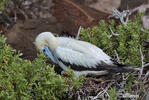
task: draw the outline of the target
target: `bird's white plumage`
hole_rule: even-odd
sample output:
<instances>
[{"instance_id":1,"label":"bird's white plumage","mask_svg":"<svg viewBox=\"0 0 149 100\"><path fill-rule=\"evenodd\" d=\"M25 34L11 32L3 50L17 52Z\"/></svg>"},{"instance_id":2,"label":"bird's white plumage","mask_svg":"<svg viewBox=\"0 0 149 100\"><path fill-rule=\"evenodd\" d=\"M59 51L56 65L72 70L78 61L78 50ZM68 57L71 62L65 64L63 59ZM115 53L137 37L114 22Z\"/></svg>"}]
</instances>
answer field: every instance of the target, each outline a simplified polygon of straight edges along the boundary
<instances>
[{"instance_id":1,"label":"bird's white plumage","mask_svg":"<svg viewBox=\"0 0 149 100\"><path fill-rule=\"evenodd\" d=\"M55 63L58 64L65 72L68 68L69 67L65 64L75 65L74 72L77 77L83 74L85 75L90 74L98 75L107 74L108 72L108 70L112 70L112 66L117 73L118 70L123 71L123 69L120 69L116 63L111 60L111 57L106 54L99 48L87 42L78 40L68 37L56 37L50 32L44 32L42 33L36 37L35 44L39 51L40 50L46 49L48 51L44 52L44 53L52 59L53 58ZM125 71L126 70L128 68L124 68ZM85 69L86 70L82 70L81 68ZM43 47L46 46L46 48ZM80 67L81 70L79 70ZM119 69L115 69L117 68ZM108 68L105 68L106 67ZM99 70L96 70L97 69Z\"/></svg>"},{"instance_id":2,"label":"bird's white plumage","mask_svg":"<svg viewBox=\"0 0 149 100\"><path fill-rule=\"evenodd\" d=\"M55 52L55 55L59 58L63 60L65 62L69 62L67 63L78 65L79 66L80 65L84 65L86 67L94 67L96 64L97 66L98 60L94 59L96 58L88 54L83 54L77 51L66 48L60 47L58 47Z\"/></svg>"},{"instance_id":3,"label":"bird's white plumage","mask_svg":"<svg viewBox=\"0 0 149 100\"><path fill-rule=\"evenodd\" d=\"M59 42L59 46L55 49L55 53L56 57L63 59L63 61L68 62L71 64L79 65L83 65L85 67L97 67L95 66L101 63L101 61L102 61L109 65L112 64L111 58L107 55L100 49L93 45L87 42L77 40L72 38L60 37L58 38L57 38Z\"/></svg>"}]
</instances>

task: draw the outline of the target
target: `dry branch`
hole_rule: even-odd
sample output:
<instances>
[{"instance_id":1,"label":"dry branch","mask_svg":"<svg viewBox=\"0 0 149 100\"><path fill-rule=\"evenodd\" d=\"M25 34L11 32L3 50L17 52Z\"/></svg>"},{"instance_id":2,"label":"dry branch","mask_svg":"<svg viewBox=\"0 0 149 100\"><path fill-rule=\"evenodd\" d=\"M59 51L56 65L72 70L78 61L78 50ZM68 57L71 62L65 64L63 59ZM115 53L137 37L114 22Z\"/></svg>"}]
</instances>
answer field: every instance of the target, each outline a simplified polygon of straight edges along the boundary
<instances>
[{"instance_id":1,"label":"dry branch","mask_svg":"<svg viewBox=\"0 0 149 100\"><path fill-rule=\"evenodd\" d=\"M120 35L121 34L117 34L113 32L111 28L109 28L111 32L111 36L110 34L109 38L115 37Z\"/></svg>"},{"instance_id":2,"label":"dry branch","mask_svg":"<svg viewBox=\"0 0 149 100\"><path fill-rule=\"evenodd\" d=\"M76 37L77 41L79 39L80 31L81 33L82 26L80 26Z\"/></svg>"},{"instance_id":3,"label":"dry branch","mask_svg":"<svg viewBox=\"0 0 149 100\"><path fill-rule=\"evenodd\" d=\"M130 16L129 10L125 10L122 12L121 12L116 9L112 9L112 11L113 15L108 17L115 17L116 19L120 19L121 23L125 25L126 27L127 25L127 23L129 19L129 14Z\"/></svg>"},{"instance_id":4,"label":"dry branch","mask_svg":"<svg viewBox=\"0 0 149 100\"><path fill-rule=\"evenodd\" d=\"M117 58L117 62L120 63L120 59L118 54L116 50L114 50L115 54Z\"/></svg>"},{"instance_id":5,"label":"dry branch","mask_svg":"<svg viewBox=\"0 0 149 100\"><path fill-rule=\"evenodd\" d=\"M140 48L141 60L142 66L141 66L139 78L141 78L142 74L143 74L144 64L144 58L141 47Z\"/></svg>"},{"instance_id":6,"label":"dry branch","mask_svg":"<svg viewBox=\"0 0 149 100\"><path fill-rule=\"evenodd\" d=\"M149 4L145 4L143 5L142 5L133 9L130 10L130 14L134 13L136 11L144 12L148 7L149 9Z\"/></svg>"}]
</instances>

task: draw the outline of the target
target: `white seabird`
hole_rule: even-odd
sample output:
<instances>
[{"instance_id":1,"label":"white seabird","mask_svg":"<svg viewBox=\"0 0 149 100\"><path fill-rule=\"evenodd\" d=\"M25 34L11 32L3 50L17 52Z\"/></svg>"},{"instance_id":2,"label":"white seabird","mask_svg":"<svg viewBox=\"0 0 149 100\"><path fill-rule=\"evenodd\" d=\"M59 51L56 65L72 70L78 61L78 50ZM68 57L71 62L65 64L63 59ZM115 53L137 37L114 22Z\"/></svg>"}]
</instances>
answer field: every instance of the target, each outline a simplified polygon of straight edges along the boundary
<instances>
[{"instance_id":1,"label":"white seabird","mask_svg":"<svg viewBox=\"0 0 149 100\"><path fill-rule=\"evenodd\" d=\"M74 72L77 77L78 77L81 75L102 75L110 73L116 73L120 72L120 73L124 72L128 72L134 69L132 67L125 65L120 64L112 59L111 57L104 53L101 49L94 45L90 43L84 41L78 40L68 37L56 37L50 32L43 32L36 37L35 41L35 45L37 49L43 51L43 53L47 55L55 64L58 64L65 72L68 68L69 65Z\"/></svg>"}]
</instances>

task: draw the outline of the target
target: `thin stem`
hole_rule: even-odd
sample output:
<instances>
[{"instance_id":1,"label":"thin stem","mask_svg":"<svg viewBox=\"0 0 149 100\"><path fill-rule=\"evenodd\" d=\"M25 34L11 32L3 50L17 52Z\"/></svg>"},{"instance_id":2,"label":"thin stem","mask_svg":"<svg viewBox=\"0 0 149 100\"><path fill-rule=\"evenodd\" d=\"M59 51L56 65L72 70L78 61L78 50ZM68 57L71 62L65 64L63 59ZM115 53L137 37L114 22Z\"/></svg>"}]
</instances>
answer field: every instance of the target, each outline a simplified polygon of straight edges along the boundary
<instances>
[{"instance_id":1,"label":"thin stem","mask_svg":"<svg viewBox=\"0 0 149 100\"><path fill-rule=\"evenodd\" d=\"M139 78L141 78L142 74L143 74L144 64L144 58L141 47L140 48L141 60L142 66L141 66Z\"/></svg>"},{"instance_id":2,"label":"thin stem","mask_svg":"<svg viewBox=\"0 0 149 100\"><path fill-rule=\"evenodd\" d=\"M80 26L76 37L77 41L79 38L79 37L82 27Z\"/></svg>"}]
</instances>

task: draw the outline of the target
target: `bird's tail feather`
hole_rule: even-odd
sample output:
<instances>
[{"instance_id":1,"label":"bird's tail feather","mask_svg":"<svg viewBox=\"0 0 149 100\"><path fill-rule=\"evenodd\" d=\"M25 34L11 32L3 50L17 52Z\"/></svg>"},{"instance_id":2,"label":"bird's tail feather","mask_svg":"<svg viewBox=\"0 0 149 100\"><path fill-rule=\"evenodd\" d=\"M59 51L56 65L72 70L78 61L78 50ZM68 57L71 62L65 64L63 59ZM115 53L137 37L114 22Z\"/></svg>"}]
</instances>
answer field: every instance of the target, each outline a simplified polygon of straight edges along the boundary
<instances>
[{"instance_id":1,"label":"bird's tail feather","mask_svg":"<svg viewBox=\"0 0 149 100\"><path fill-rule=\"evenodd\" d=\"M139 68L135 68L135 67L129 65L117 64L118 65L107 69L109 72L118 73L122 73L127 72L141 70Z\"/></svg>"}]
</instances>

